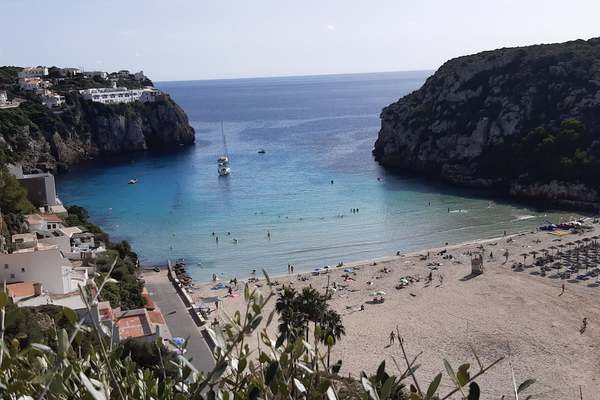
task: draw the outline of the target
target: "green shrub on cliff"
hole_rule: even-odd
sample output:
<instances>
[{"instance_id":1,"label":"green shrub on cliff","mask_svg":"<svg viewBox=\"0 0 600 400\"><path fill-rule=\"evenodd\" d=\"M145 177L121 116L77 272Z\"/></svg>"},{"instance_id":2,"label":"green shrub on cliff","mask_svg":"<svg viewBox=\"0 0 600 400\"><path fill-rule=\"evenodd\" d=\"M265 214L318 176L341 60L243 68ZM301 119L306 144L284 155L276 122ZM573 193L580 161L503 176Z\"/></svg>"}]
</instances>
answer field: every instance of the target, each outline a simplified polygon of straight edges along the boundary
<instances>
[{"instance_id":1,"label":"green shrub on cliff","mask_svg":"<svg viewBox=\"0 0 600 400\"><path fill-rule=\"evenodd\" d=\"M0 164L0 210L4 213L27 213L36 210L27 198L27 193L26 189L22 187L14 176L9 173L8 169L4 166Z\"/></svg>"}]
</instances>

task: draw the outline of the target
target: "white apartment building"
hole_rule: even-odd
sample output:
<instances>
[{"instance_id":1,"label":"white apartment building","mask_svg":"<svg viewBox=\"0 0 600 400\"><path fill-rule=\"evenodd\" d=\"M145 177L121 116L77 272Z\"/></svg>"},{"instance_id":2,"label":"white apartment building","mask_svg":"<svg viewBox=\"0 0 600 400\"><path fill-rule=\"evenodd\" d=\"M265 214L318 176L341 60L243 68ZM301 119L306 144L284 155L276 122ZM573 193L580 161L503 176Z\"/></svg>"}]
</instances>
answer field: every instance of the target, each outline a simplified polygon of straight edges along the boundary
<instances>
[{"instance_id":1,"label":"white apartment building","mask_svg":"<svg viewBox=\"0 0 600 400\"><path fill-rule=\"evenodd\" d=\"M20 79L40 77L47 76L48 74L48 68L46 67L25 67L24 69L19 72L18 73L18 78Z\"/></svg>"},{"instance_id":2,"label":"white apartment building","mask_svg":"<svg viewBox=\"0 0 600 400\"><path fill-rule=\"evenodd\" d=\"M141 89L128 89L125 87L115 87L111 88L96 88L80 90L80 93L84 99L105 104L128 103L136 101L153 102L157 94L161 94L158 90L153 88ZM148 92L147 95L143 93Z\"/></svg>"},{"instance_id":3,"label":"white apartment building","mask_svg":"<svg viewBox=\"0 0 600 400\"><path fill-rule=\"evenodd\" d=\"M6 281L7 283L22 282L40 282L49 293L62 294L69 293L77 290L79 284L84 285L88 279L87 272L85 269L75 270L69 260L63 256L62 252L54 246L42 246L38 244L36 247L27 249L18 250L10 254L0 253L0 281Z\"/></svg>"}]
</instances>

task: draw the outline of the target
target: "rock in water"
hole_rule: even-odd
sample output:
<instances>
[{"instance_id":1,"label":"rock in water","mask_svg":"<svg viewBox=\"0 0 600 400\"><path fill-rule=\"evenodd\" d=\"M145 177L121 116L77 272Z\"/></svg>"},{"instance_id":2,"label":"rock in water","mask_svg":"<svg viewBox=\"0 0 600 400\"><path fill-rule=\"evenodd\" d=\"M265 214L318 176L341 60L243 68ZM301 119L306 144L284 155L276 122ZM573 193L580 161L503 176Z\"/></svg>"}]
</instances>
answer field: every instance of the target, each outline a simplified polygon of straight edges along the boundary
<instances>
[{"instance_id":1,"label":"rock in water","mask_svg":"<svg viewBox=\"0 0 600 400\"><path fill-rule=\"evenodd\" d=\"M600 37L586 41L580 40L565 43L501 49L458 58L448 61L416 91L383 109L381 116L381 128L374 150L375 157L383 165L389 168L422 174L467 186L491 188L517 197L566 206L582 208L598 208L600 181L596 176L600 166Z\"/></svg>"}]
</instances>

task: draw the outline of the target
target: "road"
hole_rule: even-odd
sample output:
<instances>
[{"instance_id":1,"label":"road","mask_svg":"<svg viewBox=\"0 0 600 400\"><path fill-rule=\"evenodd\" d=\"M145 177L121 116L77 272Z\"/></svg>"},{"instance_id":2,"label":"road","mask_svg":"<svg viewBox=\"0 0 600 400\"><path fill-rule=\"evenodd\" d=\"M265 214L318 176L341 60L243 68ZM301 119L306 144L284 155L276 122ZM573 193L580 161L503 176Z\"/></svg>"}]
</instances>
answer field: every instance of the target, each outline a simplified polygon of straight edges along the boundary
<instances>
[{"instance_id":1,"label":"road","mask_svg":"<svg viewBox=\"0 0 600 400\"><path fill-rule=\"evenodd\" d=\"M149 293L151 297L161 310L167 324L172 335L189 339L185 355L187 359L192 359L191 363L200 371L210 371L215 365L213 356L201 333L200 329L193 320L187 308L171 283L168 279L166 270L161 270L160 273L144 271L144 279Z\"/></svg>"}]
</instances>

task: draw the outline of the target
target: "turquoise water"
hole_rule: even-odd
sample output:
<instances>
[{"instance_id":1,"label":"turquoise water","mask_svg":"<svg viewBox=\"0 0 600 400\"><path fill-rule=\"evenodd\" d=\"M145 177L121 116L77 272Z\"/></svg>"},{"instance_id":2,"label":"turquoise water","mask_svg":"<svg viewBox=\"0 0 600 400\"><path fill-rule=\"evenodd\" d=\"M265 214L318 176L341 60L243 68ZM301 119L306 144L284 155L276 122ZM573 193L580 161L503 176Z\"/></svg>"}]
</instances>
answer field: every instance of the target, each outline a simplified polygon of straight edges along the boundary
<instances>
[{"instance_id":1,"label":"turquoise water","mask_svg":"<svg viewBox=\"0 0 600 400\"><path fill-rule=\"evenodd\" d=\"M190 274L202 281L214 274L243 276L253 269L266 268L271 274L286 273L288 263L295 265L297 270L394 254L404 251L498 235L533 228L547 217L530 209L484 197L477 197L470 192L417 179L390 175L374 162L371 152L378 131L380 109L420 86L429 74L425 72L160 83L158 87L170 93L185 110L197 132L197 145L167 154L140 154L82 166L57 178L59 195L65 202L78 204L88 208L94 221L99 224L113 237L130 240L145 263L164 263L168 257L183 257L188 261ZM221 120L227 136L232 172L230 177L217 177L216 159L222 153ZM129 186L127 181L135 176L140 182ZM359 213L351 213L350 208L359 208ZM256 152L264 147L266 154Z\"/></svg>"}]
</instances>

